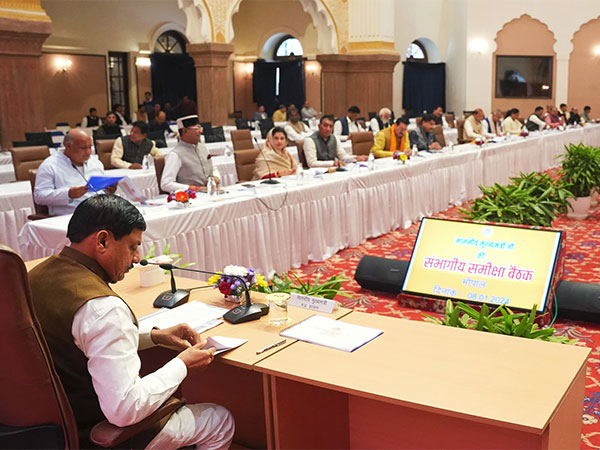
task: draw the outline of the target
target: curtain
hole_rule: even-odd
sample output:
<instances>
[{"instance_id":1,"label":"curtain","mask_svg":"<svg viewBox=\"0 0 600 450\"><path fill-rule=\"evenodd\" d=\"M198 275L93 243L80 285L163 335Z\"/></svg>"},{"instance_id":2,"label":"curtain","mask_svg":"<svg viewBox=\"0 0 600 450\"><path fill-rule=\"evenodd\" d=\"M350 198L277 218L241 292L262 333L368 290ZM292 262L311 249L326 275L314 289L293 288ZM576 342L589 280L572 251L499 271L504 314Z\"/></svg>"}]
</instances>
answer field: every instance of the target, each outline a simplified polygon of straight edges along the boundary
<instances>
[{"instance_id":1,"label":"curtain","mask_svg":"<svg viewBox=\"0 0 600 450\"><path fill-rule=\"evenodd\" d=\"M306 94L305 92L304 63L302 59L293 59L295 60L270 62L264 61L257 61L254 63L253 82L253 100L259 105L264 105L267 112L270 115L278 108L279 104L293 104L300 109L304 103ZM276 96L276 79L277 69L279 69L279 96Z\"/></svg>"},{"instance_id":2,"label":"curtain","mask_svg":"<svg viewBox=\"0 0 600 450\"><path fill-rule=\"evenodd\" d=\"M404 67L403 92L403 107L406 111L409 117L419 116L425 111L431 113L435 107L441 106L445 109L445 63L437 63L433 64L410 62L405 62Z\"/></svg>"},{"instance_id":3,"label":"curtain","mask_svg":"<svg viewBox=\"0 0 600 450\"><path fill-rule=\"evenodd\" d=\"M188 54L169 54L155 53L150 56L151 64L152 91L154 100L162 104L169 101L172 105L176 105L186 94L190 99L196 101L196 73L193 60Z\"/></svg>"}]
</instances>

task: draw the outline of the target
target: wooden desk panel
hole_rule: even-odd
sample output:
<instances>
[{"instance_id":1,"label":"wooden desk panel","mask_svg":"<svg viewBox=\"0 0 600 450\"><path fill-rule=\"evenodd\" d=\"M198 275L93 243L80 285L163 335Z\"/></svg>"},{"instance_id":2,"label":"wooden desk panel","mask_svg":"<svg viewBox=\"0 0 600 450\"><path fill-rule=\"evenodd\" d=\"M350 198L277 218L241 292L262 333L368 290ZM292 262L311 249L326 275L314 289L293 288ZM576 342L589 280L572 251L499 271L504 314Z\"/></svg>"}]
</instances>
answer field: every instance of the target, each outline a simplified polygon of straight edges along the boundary
<instances>
[{"instance_id":1,"label":"wooden desk panel","mask_svg":"<svg viewBox=\"0 0 600 450\"><path fill-rule=\"evenodd\" d=\"M285 402L275 402L274 409L281 423L275 430L275 438L281 448L320 446L306 433L293 433L294 426L283 422L295 419L288 406L300 402L318 402L320 391L333 390L347 395L325 406L332 416L346 412L351 434L345 437L341 426L338 443L347 439L351 446L380 446L413 447L420 442L448 446L448 430L459 429L473 436L489 434L492 429L497 436L508 435L510 440L491 439L489 444L474 441L473 446L482 448L502 441L510 446L545 448L556 434L549 425L553 420L568 444L579 446L584 387L585 363L590 349L444 327L432 324L354 312L340 320L347 322L383 329L385 334L352 353L348 353L300 342L258 364L257 369L272 375L273 398L285 398ZM414 435L416 442L407 438L420 427L428 433ZM320 423L304 423L301 428L308 430ZM310 390L303 388L306 384L319 388ZM379 435L389 439L373 440ZM461 423L461 427L444 425ZM460 445L467 444L467 438Z\"/></svg>"}]
</instances>

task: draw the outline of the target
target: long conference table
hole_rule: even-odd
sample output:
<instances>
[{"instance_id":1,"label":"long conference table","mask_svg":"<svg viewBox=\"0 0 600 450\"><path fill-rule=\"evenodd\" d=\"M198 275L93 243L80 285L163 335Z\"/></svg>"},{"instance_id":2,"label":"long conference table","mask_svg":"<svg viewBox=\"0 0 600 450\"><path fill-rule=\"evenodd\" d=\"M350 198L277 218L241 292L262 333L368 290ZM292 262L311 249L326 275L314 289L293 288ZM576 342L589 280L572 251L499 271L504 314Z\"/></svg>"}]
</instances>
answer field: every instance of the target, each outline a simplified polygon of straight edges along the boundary
<instances>
[{"instance_id":1,"label":"long conference table","mask_svg":"<svg viewBox=\"0 0 600 450\"><path fill-rule=\"evenodd\" d=\"M184 255L183 262L196 262L196 267L208 270L219 270L231 263L252 267L267 276L284 272L307 262L324 260L343 248L356 246L368 238L379 236L399 227L409 227L411 222L480 196L479 185L509 182L509 178L521 172L540 171L559 165L556 156L564 152L564 145L574 142L600 143L600 127L586 127L561 132L542 134L524 139L515 137L506 142L479 147L472 144L457 146L454 150L412 159L404 165L389 158L377 160L375 171L369 171L363 164L354 166L351 171L319 175L319 171L309 170L301 183L291 176L276 185L256 184L250 188L238 185L228 188L229 192L212 201L202 194L189 209L172 209L171 205L140 207L148 226L143 238L142 253L147 252L154 244L160 251L169 243L171 250ZM58 252L67 241L65 236L69 215L26 223L19 234L20 251L25 260L40 258Z\"/></svg>"},{"instance_id":2,"label":"long conference table","mask_svg":"<svg viewBox=\"0 0 600 450\"><path fill-rule=\"evenodd\" d=\"M247 343L236 349L218 356L206 371L189 371L179 393L190 403L214 402L229 408L236 420L235 442L249 448L289 449L308 448L400 448L545 449L580 448L586 360L591 350L587 348L498 335L363 313L340 308L331 314L317 313L344 322L381 329L384 334L351 353L289 339L283 345L257 355L256 351L280 340L281 327L271 325L266 316L257 321L236 325L225 323L203 333L203 337L222 336L248 339ZM138 275L135 269L113 287L130 305L138 318L153 312L152 301L159 293L171 288L166 277L162 284L146 288L140 288ZM160 347L142 351L142 375L155 370L176 354ZM192 291L192 299L227 308L231 307L215 289ZM289 306L290 326L316 313ZM187 278L177 278L178 288L197 287L200 282ZM263 300L263 294L252 293L253 300ZM26 264L30 269L37 261Z\"/></svg>"}]
</instances>

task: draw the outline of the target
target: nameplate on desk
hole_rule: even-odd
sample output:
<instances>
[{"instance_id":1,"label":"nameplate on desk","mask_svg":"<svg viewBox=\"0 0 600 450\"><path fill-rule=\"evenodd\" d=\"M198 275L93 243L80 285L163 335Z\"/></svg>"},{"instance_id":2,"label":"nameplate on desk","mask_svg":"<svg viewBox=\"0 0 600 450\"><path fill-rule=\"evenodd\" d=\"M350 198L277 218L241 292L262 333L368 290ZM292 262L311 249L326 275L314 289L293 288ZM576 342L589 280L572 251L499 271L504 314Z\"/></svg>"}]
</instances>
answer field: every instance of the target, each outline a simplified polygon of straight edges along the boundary
<instances>
[{"instance_id":1,"label":"nameplate on desk","mask_svg":"<svg viewBox=\"0 0 600 450\"><path fill-rule=\"evenodd\" d=\"M290 298L290 305L315 311L323 312L328 313L332 313L335 308L336 304L335 300L329 300L324 298L316 297L295 293L291 293Z\"/></svg>"}]
</instances>

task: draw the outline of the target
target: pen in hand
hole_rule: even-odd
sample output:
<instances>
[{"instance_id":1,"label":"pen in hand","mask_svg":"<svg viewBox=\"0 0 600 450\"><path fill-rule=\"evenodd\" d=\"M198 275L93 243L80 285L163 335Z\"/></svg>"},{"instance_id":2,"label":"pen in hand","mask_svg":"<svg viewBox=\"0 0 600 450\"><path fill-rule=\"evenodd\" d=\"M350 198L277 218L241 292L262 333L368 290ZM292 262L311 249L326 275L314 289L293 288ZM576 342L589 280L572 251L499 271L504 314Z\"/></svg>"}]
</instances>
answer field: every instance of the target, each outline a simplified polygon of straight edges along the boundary
<instances>
[{"instance_id":1,"label":"pen in hand","mask_svg":"<svg viewBox=\"0 0 600 450\"><path fill-rule=\"evenodd\" d=\"M257 355L262 353L273 348L283 345L286 341L286 339L284 339L278 342L267 346L261 349L256 352Z\"/></svg>"}]
</instances>

